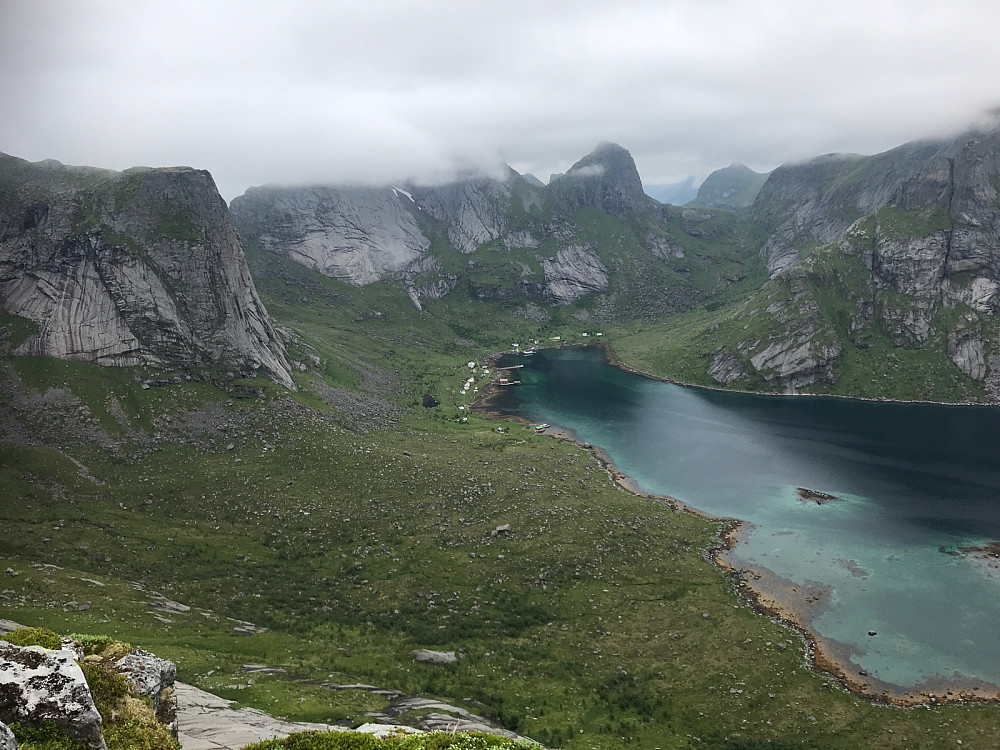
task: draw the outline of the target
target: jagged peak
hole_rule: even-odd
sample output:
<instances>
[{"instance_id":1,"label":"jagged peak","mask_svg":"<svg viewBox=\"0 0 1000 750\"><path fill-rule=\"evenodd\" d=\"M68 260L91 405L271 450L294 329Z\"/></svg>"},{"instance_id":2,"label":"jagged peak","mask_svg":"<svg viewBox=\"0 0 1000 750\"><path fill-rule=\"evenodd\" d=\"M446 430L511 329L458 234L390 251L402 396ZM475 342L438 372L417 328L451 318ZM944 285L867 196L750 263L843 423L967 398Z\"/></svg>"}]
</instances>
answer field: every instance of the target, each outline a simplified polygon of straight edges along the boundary
<instances>
[{"instance_id":1,"label":"jagged peak","mask_svg":"<svg viewBox=\"0 0 1000 750\"><path fill-rule=\"evenodd\" d=\"M616 143L608 142L601 142L595 149L575 163L562 177L575 178L597 176L611 170L620 173L632 172L638 181L638 171L634 161L629 151Z\"/></svg>"}]
</instances>

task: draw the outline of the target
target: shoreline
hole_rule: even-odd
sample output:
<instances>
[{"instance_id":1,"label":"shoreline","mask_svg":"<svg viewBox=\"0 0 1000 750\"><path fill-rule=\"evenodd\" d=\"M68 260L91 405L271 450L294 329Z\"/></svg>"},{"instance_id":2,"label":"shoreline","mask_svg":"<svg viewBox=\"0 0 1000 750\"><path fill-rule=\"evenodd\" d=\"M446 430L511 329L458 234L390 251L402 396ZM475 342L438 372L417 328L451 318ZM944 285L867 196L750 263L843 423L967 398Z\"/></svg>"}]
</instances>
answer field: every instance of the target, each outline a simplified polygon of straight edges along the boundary
<instances>
[{"instance_id":1,"label":"shoreline","mask_svg":"<svg viewBox=\"0 0 1000 750\"><path fill-rule=\"evenodd\" d=\"M585 344L579 344L571 346L590 346L603 348L608 364L629 373L652 380L700 390L774 398L825 398L873 403L892 404L924 404L948 407L1000 407L1000 401L974 401L946 402L927 400L882 398L825 393L788 393L764 392L729 388L688 382L665 376L658 376L632 367L621 362L618 358L610 344L603 341L595 341ZM567 347L546 347L550 348L569 348Z\"/></svg>"},{"instance_id":2,"label":"shoreline","mask_svg":"<svg viewBox=\"0 0 1000 750\"><path fill-rule=\"evenodd\" d=\"M806 657L811 666L832 674L845 689L863 698L877 703L902 707L931 706L962 702L1000 703L1000 687L980 680L934 680L925 682L908 689L878 680L850 661L852 650L850 646L825 639L810 628L810 620L821 612L828 594L820 585L812 586L786 581L762 566L738 567L727 556L739 543L741 535L754 527L752 523L740 519L714 516L672 497L644 492L635 480L621 472L603 449L581 440L570 430L558 427L548 427L535 433L571 442L590 452L617 486L637 497L662 503L675 512L684 512L720 525L718 545L705 551L709 560L734 582L735 592L758 613L781 622L804 638ZM728 390L690 384L641 372L622 364L606 342L592 342L585 345L602 349L608 364L641 377L682 386L753 395L781 395ZM513 421L531 428L533 423L522 417L500 413L491 403L501 390L491 383L469 407L489 419ZM882 403L938 403L919 401L907 402L884 399L854 399ZM489 360L491 370L500 359L511 352L495 353ZM964 406L985 406L989 404L942 404L937 405ZM845 396L827 396L834 398L854 398Z\"/></svg>"}]
</instances>

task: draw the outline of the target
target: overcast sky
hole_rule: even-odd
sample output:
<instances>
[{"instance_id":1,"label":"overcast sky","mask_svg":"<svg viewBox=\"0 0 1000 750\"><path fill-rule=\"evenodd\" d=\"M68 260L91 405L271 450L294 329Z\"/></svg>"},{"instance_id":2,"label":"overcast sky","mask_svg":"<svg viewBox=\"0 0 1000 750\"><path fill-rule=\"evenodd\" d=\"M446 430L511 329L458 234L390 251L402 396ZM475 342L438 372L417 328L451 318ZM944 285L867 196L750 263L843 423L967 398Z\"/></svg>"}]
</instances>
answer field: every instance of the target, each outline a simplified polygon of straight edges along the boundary
<instances>
[{"instance_id":1,"label":"overcast sky","mask_svg":"<svg viewBox=\"0 0 1000 750\"><path fill-rule=\"evenodd\" d=\"M565 169L603 140L628 147L646 184L670 183L740 161L759 171L835 150L873 154L912 139L947 134L981 121L1000 103L1000 4L992 0L832 0L679 0L591 2L584 0L372 0L92 1L0 0L0 150L30 160L47 159L119 169L135 165L188 165L210 170L227 200L263 183L368 182L442 179L457 168L506 163L544 179Z\"/></svg>"}]
</instances>

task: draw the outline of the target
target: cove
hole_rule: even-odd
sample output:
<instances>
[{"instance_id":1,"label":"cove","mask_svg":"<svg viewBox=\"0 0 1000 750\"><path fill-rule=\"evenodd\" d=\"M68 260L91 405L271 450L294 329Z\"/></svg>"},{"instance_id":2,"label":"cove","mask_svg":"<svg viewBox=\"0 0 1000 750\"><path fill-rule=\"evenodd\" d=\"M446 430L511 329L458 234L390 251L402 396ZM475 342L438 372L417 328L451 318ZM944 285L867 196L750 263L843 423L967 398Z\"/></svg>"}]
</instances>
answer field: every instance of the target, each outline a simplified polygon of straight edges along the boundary
<instances>
[{"instance_id":1,"label":"cove","mask_svg":"<svg viewBox=\"0 0 1000 750\"><path fill-rule=\"evenodd\" d=\"M641 492L672 497L701 512L745 522L721 562L739 573L763 605L799 625L816 640L818 662L840 673L855 690L905 703L968 697L997 698L1000 679L1000 560L978 549L1000 538L1000 410L994 408L877 402L822 397L750 395L690 388L650 379L610 365L601 348L589 347L504 356L500 365L522 364L519 387L498 388L487 400L492 413L555 425L579 441L597 446ZM834 497L799 492L798 487Z\"/></svg>"}]
</instances>

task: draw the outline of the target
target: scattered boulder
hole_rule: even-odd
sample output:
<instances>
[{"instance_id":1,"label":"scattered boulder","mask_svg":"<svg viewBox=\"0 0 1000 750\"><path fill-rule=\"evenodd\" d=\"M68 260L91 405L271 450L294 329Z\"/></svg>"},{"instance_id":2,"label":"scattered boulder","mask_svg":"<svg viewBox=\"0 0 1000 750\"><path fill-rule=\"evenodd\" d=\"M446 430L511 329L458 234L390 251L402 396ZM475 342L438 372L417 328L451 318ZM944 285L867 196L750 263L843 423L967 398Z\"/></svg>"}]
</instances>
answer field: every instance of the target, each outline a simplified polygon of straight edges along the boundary
<instances>
[{"instance_id":1,"label":"scattered boulder","mask_svg":"<svg viewBox=\"0 0 1000 750\"><path fill-rule=\"evenodd\" d=\"M456 663L458 659L454 651L444 652L423 649L417 649L410 652L416 662L433 665L452 664Z\"/></svg>"},{"instance_id":2,"label":"scattered boulder","mask_svg":"<svg viewBox=\"0 0 1000 750\"><path fill-rule=\"evenodd\" d=\"M495 527L495 529L491 532L491 536L495 537L504 536L508 536L511 531L511 526L508 522L508 524L502 524Z\"/></svg>"},{"instance_id":3,"label":"scattered boulder","mask_svg":"<svg viewBox=\"0 0 1000 750\"><path fill-rule=\"evenodd\" d=\"M102 722L82 670L76 661L76 652L65 650L48 650L38 646L20 647L0 640L0 721L8 723L16 721L27 727L41 727L51 721L72 739L83 744L87 750L107 750L102 733Z\"/></svg>"}]
</instances>

